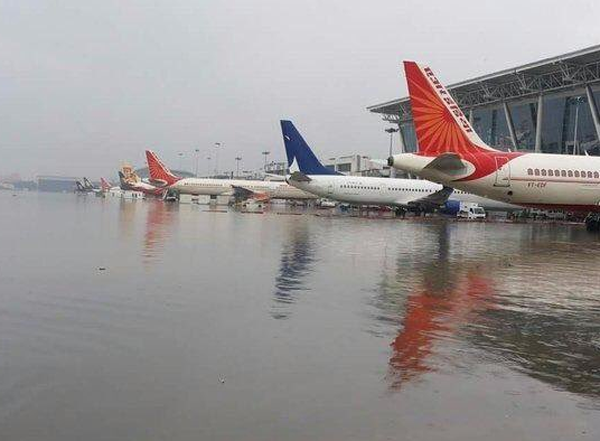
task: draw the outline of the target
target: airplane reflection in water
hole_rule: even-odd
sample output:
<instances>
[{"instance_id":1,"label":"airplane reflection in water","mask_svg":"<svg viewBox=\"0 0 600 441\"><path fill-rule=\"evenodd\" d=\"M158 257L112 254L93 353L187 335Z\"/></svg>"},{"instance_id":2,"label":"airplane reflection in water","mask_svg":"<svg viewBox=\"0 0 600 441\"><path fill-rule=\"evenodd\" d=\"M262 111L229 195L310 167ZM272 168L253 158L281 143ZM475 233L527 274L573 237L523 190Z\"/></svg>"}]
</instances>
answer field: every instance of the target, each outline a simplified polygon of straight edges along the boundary
<instances>
[{"instance_id":1,"label":"airplane reflection in water","mask_svg":"<svg viewBox=\"0 0 600 441\"><path fill-rule=\"evenodd\" d=\"M479 311L488 307L493 291L493 280L484 275L477 264L460 265L450 261L449 224L427 226L432 234L430 245L422 248L422 255L413 255L414 260L410 262L410 256L402 254L397 263L397 269L394 282L385 278L380 288L382 296L377 300L377 306L386 310L386 321L394 320L389 314L398 307L403 308L402 327L391 344L392 353L389 362L388 378L392 389L398 390L407 382L418 379L422 374L435 370L433 358L439 353L436 346L443 339L450 338ZM406 295L404 303L399 297Z\"/></svg>"},{"instance_id":2,"label":"airplane reflection in water","mask_svg":"<svg viewBox=\"0 0 600 441\"><path fill-rule=\"evenodd\" d=\"M391 345L393 352L390 362L392 388L398 389L406 382L431 369L425 359L434 352L435 341L442 337L448 337L459 330L461 326L466 324L473 314L487 306L486 298L491 295L491 282L488 278L481 276L479 271L472 270L465 274L457 275L454 286L439 293L434 287L425 280L408 299L402 329Z\"/></svg>"},{"instance_id":3,"label":"airplane reflection in water","mask_svg":"<svg viewBox=\"0 0 600 441\"><path fill-rule=\"evenodd\" d=\"M135 228L137 205L138 205L135 200L129 200L120 198L119 201L118 219L119 227L119 231L125 240L130 237L134 234Z\"/></svg>"},{"instance_id":4,"label":"airplane reflection in water","mask_svg":"<svg viewBox=\"0 0 600 441\"><path fill-rule=\"evenodd\" d=\"M179 204L166 204L161 201L154 200L149 202L144 234L143 249L143 257L145 263L149 263L157 259L158 256L164 246L168 236L169 230L178 214Z\"/></svg>"},{"instance_id":5,"label":"airplane reflection in water","mask_svg":"<svg viewBox=\"0 0 600 441\"><path fill-rule=\"evenodd\" d=\"M125 241L136 240L135 235L136 228L142 228L143 234L141 249L141 258L143 263L147 264L159 259L159 256L169 238L169 230L172 226L178 213L179 208L179 204L166 204L159 200L147 200L143 203L140 201L134 200L120 199L119 204L119 231ZM141 224L142 217L138 216L145 211L145 223Z\"/></svg>"},{"instance_id":6,"label":"airplane reflection in water","mask_svg":"<svg viewBox=\"0 0 600 441\"><path fill-rule=\"evenodd\" d=\"M556 232L533 227L522 237L513 237L514 244L500 257L486 247L479 247L470 256L457 235L465 233L449 225L430 226L437 236L430 241L436 245L422 247L413 255L401 253L397 258L395 275L386 270L375 305L380 310L376 319L387 324L399 321L402 327L391 343L388 378L391 389L398 390L406 384L422 379L425 373L469 363L465 354L465 344L469 354L476 353L473 363L488 362L516 370L560 390L577 394L596 402L600 396L600 338L600 310L595 294L600 281L595 270L600 264L596 245L556 236ZM582 255L573 262L573 252L560 252L561 248L578 248ZM552 284L545 274L552 274Z\"/></svg>"},{"instance_id":7,"label":"airplane reflection in water","mask_svg":"<svg viewBox=\"0 0 600 441\"><path fill-rule=\"evenodd\" d=\"M311 272L312 267L315 262L313 246L311 242L311 237L309 232L308 219L304 218L291 217L287 220L286 227L286 235L287 239L283 244L278 274L275 279L275 291L273 296L274 302L271 314L275 319L284 319L290 317L290 306L296 302L298 293L308 290L303 280L306 275Z\"/></svg>"}]
</instances>

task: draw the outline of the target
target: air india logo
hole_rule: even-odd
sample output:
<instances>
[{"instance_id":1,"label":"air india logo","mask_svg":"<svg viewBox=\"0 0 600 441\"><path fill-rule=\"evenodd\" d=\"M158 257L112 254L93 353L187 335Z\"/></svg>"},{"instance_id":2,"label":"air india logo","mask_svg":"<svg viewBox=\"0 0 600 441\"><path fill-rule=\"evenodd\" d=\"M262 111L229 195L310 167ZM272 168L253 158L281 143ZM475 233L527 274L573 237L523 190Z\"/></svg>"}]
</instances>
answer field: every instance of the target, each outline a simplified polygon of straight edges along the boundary
<instances>
[{"instance_id":1,"label":"air india logo","mask_svg":"<svg viewBox=\"0 0 600 441\"><path fill-rule=\"evenodd\" d=\"M467 119L456 103L448 92L445 88L439 81L429 67L424 68L425 73L446 105L465 131L465 132L470 133L473 131Z\"/></svg>"}]
</instances>

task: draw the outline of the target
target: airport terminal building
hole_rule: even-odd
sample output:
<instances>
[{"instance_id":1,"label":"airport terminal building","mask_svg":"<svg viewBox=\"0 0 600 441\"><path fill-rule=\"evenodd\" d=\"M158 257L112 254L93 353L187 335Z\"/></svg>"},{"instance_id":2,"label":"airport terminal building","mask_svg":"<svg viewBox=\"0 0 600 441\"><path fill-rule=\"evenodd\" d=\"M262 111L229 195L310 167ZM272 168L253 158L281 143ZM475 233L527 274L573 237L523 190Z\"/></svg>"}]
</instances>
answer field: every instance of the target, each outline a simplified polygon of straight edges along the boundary
<instances>
[{"instance_id":1,"label":"airport terminal building","mask_svg":"<svg viewBox=\"0 0 600 441\"><path fill-rule=\"evenodd\" d=\"M512 150L551 153L600 155L600 120L597 103L600 103L600 45L546 59L450 85L448 89L482 139L490 145L501 150ZM368 107L369 112L381 114L383 119L398 126L400 137L400 151L414 152L417 148L409 98L407 97Z\"/></svg>"}]
</instances>

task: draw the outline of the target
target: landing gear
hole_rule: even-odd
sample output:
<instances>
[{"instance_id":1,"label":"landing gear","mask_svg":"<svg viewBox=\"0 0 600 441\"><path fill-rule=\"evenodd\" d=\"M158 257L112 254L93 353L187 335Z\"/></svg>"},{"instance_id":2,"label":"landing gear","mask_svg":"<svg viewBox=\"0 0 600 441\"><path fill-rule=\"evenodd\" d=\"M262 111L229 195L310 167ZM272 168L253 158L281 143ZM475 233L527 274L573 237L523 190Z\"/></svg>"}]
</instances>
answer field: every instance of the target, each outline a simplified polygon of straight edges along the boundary
<instances>
[{"instance_id":1,"label":"landing gear","mask_svg":"<svg viewBox=\"0 0 600 441\"><path fill-rule=\"evenodd\" d=\"M168 189L165 193L163 197L164 200L168 202L175 202L179 201L179 197L180 195L178 191L172 189Z\"/></svg>"},{"instance_id":2,"label":"landing gear","mask_svg":"<svg viewBox=\"0 0 600 441\"><path fill-rule=\"evenodd\" d=\"M587 231L592 232L599 232L600 230L600 214L596 213L591 213L585 218L585 222Z\"/></svg>"},{"instance_id":3,"label":"landing gear","mask_svg":"<svg viewBox=\"0 0 600 441\"><path fill-rule=\"evenodd\" d=\"M407 216L406 215L407 210L403 207L397 207L395 210L395 216L403 219Z\"/></svg>"}]
</instances>

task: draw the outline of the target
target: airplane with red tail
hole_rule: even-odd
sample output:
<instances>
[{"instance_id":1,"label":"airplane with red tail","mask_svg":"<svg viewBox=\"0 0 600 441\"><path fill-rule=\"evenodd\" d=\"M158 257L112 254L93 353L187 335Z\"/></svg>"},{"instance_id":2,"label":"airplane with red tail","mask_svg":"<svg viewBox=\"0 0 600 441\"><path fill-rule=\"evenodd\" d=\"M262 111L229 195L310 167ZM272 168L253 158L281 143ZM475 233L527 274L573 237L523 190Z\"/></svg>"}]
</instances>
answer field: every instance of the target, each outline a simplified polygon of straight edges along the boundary
<instances>
[{"instance_id":1,"label":"airplane with red tail","mask_svg":"<svg viewBox=\"0 0 600 441\"><path fill-rule=\"evenodd\" d=\"M105 178L101 177L100 180L100 189L104 192L109 192L112 187L110 184Z\"/></svg>"},{"instance_id":2,"label":"airplane with red tail","mask_svg":"<svg viewBox=\"0 0 600 441\"><path fill-rule=\"evenodd\" d=\"M405 61L404 64L419 152L394 155L387 160L389 165L443 185L500 201L527 207L589 213L586 223L589 230L599 230L600 224L600 157L564 155L522 152L501 151L488 146L477 134L466 117L447 90L440 82L430 68L411 61Z\"/></svg>"},{"instance_id":3,"label":"airplane with red tail","mask_svg":"<svg viewBox=\"0 0 600 441\"><path fill-rule=\"evenodd\" d=\"M146 155L151 183L180 194L202 195L209 196L230 196L239 201L244 201L250 199L261 202L265 202L271 199L290 199L299 200L316 199L314 195L294 187L283 181L269 181L237 179L191 178L182 178L174 175L153 151L147 150Z\"/></svg>"}]
</instances>

